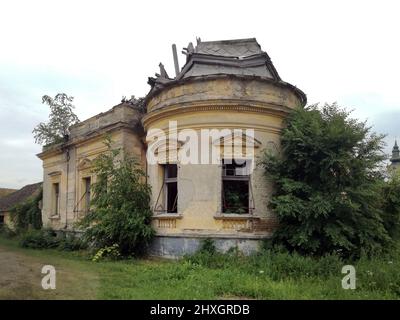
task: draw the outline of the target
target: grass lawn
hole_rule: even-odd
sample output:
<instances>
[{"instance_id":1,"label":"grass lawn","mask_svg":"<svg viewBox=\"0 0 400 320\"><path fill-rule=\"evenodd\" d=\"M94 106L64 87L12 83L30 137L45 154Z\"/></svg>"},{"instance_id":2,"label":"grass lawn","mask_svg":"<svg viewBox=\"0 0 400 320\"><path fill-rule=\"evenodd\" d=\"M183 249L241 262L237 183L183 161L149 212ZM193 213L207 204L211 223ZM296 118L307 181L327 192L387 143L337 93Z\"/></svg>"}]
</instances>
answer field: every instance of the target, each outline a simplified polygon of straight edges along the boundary
<instances>
[{"instance_id":1,"label":"grass lawn","mask_svg":"<svg viewBox=\"0 0 400 320\"><path fill-rule=\"evenodd\" d=\"M55 250L36 250L19 248L17 241L0 238L0 299L187 299L363 299L396 299L400 297L399 255L398 250L385 259L361 260L354 265L357 273L357 288L353 290L343 290L341 284L341 267L344 263L331 256L318 262L313 259L285 254L267 254L247 258L227 256L214 257L202 256L176 261L149 259L123 261L93 262L88 259L87 254L80 252L66 252ZM41 267L46 264L53 265L57 271L57 290L43 290L40 285L41 277Z\"/></svg>"}]
</instances>

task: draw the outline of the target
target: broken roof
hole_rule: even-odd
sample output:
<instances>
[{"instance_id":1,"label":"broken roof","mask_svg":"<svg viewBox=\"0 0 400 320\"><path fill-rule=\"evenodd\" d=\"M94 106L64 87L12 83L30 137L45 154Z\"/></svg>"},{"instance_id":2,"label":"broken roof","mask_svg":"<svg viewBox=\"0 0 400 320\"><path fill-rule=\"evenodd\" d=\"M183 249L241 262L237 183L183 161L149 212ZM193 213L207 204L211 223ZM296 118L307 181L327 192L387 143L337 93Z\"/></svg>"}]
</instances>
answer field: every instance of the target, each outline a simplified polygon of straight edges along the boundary
<instances>
[{"instance_id":1,"label":"broken roof","mask_svg":"<svg viewBox=\"0 0 400 320\"><path fill-rule=\"evenodd\" d=\"M41 188L42 184L41 182L33 184L27 185L20 189L0 199L0 212L3 211L8 211L14 206L25 201L29 198L37 194Z\"/></svg>"},{"instance_id":2,"label":"broken roof","mask_svg":"<svg viewBox=\"0 0 400 320\"><path fill-rule=\"evenodd\" d=\"M203 42L199 41L194 51L196 53L212 55L231 57L241 57L250 56L256 54L261 54L262 52L261 48L255 38L249 38L247 39L226 40L218 41L205 41Z\"/></svg>"},{"instance_id":3,"label":"broken roof","mask_svg":"<svg viewBox=\"0 0 400 320\"><path fill-rule=\"evenodd\" d=\"M182 80L193 78L222 75L245 76L255 77L279 83L283 85L292 87L301 98L304 104L306 103L306 96L302 91L287 83L282 81L271 60L267 53L262 51L261 47L255 38L213 41L201 41L198 37L196 47L191 42L183 52L186 56L186 63L175 78L169 78L162 64L160 64L160 72L155 78L149 77L149 83L152 88L149 94L150 96L159 89Z\"/></svg>"}]
</instances>

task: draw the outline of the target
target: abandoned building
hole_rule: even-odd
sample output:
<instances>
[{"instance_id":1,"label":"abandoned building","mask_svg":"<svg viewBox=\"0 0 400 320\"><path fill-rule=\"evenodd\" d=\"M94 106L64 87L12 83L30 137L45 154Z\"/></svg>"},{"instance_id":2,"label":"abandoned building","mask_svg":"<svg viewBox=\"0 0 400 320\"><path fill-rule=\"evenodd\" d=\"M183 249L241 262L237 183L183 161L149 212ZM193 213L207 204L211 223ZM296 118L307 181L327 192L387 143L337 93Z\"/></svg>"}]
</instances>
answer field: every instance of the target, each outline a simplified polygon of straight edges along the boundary
<instances>
[{"instance_id":1,"label":"abandoned building","mask_svg":"<svg viewBox=\"0 0 400 320\"><path fill-rule=\"evenodd\" d=\"M41 190L42 184L40 181L39 183L31 184L25 186L20 189L13 192L5 196L0 198L0 226L4 224L13 229L13 223L11 217L11 211L13 207L26 201L36 196L38 196Z\"/></svg>"},{"instance_id":2,"label":"abandoned building","mask_svg":"<svg viewBox=\"0 0 400 320\"><path fill-rule=\"evenodd\" d=\"M306 105L306 96L302 91L281 79L268 54L262 50L255 38L224 41L202 41L198 39L195 47L191 42L185 50L186 63L179 69L175 44L173 50L175 66L175 77L170 77L161 63L159 75L149 78L150 90L144 100L125 99L110 110L72 126L67 142L44 148L38 157L43 160L43 196L42 217L44 226L57 230L77 231L74 224L90 210L91 185L95 179L91 170L92 161L106 148L103 142L105 133L110 135L115 146L139 159L152 190L153 225L157 233L151 249L153 255L174 257L195 251L203 238L212 238L220 250L225 251L234 246L246 253L256 250L264 238L270 237L276 225L276 218L267 206L271 188L257 162L257 157L265 150L279 150L279 138L283 120L292 108ZM188 138L195 136L202 137L207 133L201 144L194 144L190 151L198 161L187 161ZM161 138L160 131L166 135L175 139ZM215 161L210 161L210 152L215 156ZM149 151L153 154L150 162Z\"/></svg>"}]
</instances>

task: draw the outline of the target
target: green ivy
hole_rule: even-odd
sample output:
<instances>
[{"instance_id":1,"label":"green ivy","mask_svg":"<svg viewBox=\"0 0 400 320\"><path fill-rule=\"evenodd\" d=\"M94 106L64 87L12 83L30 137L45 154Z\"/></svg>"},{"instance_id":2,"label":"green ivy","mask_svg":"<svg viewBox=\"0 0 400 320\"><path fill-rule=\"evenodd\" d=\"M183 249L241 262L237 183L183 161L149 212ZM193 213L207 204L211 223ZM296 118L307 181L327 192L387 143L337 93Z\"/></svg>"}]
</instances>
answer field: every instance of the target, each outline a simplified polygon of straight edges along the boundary
<instances>
[{"instance_id":1,"label":"green ivy","mask_svg":"<svg viewBox=\"0 0 400 320\"><path fill-rule=\"evenodd\" d=\"M29 198L24 202L20 203L16 205L10 210L12 222L17 233L23 232L29 228L32 228L37 230L42 228L42 222L41 209L39 208L39 204L42 199L42 190L35 196L30 198Z\"/></svg>"}]
</instances>

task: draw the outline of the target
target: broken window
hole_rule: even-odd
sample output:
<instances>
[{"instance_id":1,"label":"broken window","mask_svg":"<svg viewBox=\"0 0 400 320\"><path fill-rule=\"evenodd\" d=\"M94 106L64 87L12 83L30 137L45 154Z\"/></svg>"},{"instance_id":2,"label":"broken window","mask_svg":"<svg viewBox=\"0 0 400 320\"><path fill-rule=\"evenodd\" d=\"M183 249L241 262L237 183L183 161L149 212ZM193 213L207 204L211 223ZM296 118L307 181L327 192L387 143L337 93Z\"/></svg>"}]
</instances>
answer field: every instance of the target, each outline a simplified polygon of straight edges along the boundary
<instances>
[{"instance_id":1,"label":"broken window","mask_svg":"<svg viewBox=\"0 0 400 320\"><path fill-rule=\"evenodd\" d=\"M177 213L178 190L177 181L177 173L178 169L177 164L165 164L164 167L164 179L165 201L165 207L167 213Z\"/></svg>"},{"instance_id":2,"label":"broken window","mask_svg":"<svg viewBox=\"0 0 400 320\"><path fill-rule=\"evenodd\" d=\"M83 179L84 191L84 211L87 212L88 212L90 208L91 194L91 177L86 177Z\"/></svg>"},{"instance_id":3,"label":"broken window","mask_svg":"<svg viewBox=\"0 0 400 320\"><path fill-rule=\"evenodd\" d=\"M222 164L223 171L222 174L222 212L225 213L244 214L249 213L250 203L250 160L234 159L223 159Z\"/></svg>"},{"instance_id":4,"label":"broken window","mask_svg":"<svg viewBox=\"0 0 400 320\"><path fill-rule=\"evenodd\" d=\"M59 183L53 183L53 215L59 215L59 208L60 200L59 187Z\"/></svg>"}]
</instances>

